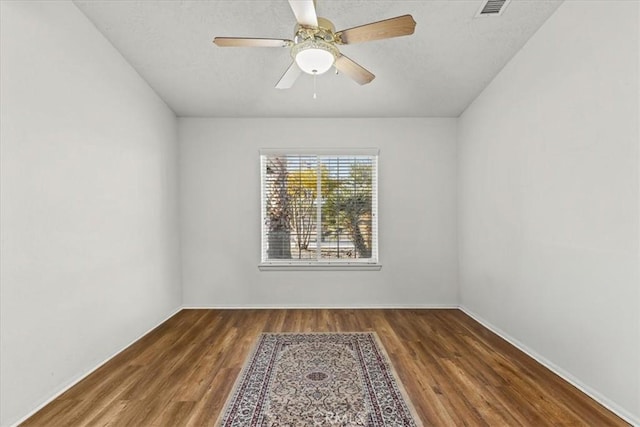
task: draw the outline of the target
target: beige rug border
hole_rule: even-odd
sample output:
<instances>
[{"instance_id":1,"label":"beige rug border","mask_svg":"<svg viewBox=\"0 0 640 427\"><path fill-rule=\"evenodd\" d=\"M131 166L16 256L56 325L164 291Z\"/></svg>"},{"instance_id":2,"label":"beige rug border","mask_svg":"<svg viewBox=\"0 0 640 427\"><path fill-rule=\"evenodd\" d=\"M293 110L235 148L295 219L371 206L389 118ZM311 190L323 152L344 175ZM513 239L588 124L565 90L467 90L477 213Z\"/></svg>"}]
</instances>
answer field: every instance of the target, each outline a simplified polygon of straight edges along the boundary
<instances>
[{"instance_id":1,"label":"beige rug border","mask_svg":"<svg viewBox=\"0 0 640 427\"><path fill-rule=\"evenodd\" d=\"M245 374L249 367L249 362L255 355L257 351L258 345L260 340L258 339L265 333L259 333L254 339L250 350L244 361L241 369L237 376L233 386L229 393L221 410L214 424L214 427L220 427L222 424L223 418L232 399L235 395L237 390L245 376Z\"/></svg>"},{"instance_id":2,"label":"beige rug border","mask_svg":"<svg viewBox=\"0 0 640 427\"><path fill-rule=\"evenodd\" d=\"M228 406L245 376L246 371L249 367L248 363L256 354L260 337L264 335L311 335L315 334L320 335L343 334L358 335L373 334L375 340L382 353L399 390L410 412L413 417L417 427L424 427L421 419L418 415L416 410L391 360L385 347L376 331L367 331L345 332L334 331L324 332L261 332L255 337L250 351L244 360L242 368L237 377L234 384L225 401L214 425L216 427L221 426L224 415L226 413Z\"/></svg>"},{"instance_id":3,"label":"beige rug border","mask_svg":"<svg viewBox=\"0 0 640 427\"><path fill-rule=\"evenodd\" d=\"M405 388L403 383L397 373L395 367L392 362L389 356L385 347L379 337L376 331L372 331L375 339L382 353L385 358L391 372L397 384L399 390L404 399L407 406L410 412L413 417L417 427L424 427L421 419L418 415L416 410Z\"/></svg>"}]
</instances>

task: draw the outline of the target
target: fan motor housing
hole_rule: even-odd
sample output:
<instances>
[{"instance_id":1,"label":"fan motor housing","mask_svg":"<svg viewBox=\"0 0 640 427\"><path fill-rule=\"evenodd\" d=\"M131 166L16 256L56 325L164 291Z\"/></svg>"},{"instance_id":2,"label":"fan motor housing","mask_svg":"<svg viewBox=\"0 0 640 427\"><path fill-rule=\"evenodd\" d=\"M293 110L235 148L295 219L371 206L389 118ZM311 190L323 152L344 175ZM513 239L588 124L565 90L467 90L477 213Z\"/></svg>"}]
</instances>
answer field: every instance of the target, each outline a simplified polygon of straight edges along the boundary
<instances>
[{"instance_id":1,"label":"fan motor housing","mask_svg":"<svg viewBox=\"0 0 640 427\"><path fill-rule=\"evenodd\" d=\"M329 43L335 42L335 27L332 22L325 18L319 17L317 19L318 23L318 27L309 27L296 24L294 31L294 42L297 44L309 39L319 39Z\"/></svg>"}]
</instances>

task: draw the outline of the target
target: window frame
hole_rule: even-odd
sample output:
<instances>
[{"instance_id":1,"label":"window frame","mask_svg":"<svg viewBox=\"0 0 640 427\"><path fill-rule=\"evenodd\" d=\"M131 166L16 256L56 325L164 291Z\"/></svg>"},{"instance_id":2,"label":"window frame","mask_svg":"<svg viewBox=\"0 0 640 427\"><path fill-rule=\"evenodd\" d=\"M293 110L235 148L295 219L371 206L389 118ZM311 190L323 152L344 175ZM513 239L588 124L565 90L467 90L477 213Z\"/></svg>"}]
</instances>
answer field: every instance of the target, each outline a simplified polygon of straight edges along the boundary
<instances>
[{"instance_id":1,"label":"window frame","mask_svg":"<svg viewBox=\"0 0 640 427\"><path fill-rule=\"evenodd\" d=\"M261 227L260 244L260 261L258 268L262 271L319 271L334 270L343 271L347 270L354 271L377 271L381 269L379 254L379 231L378 204L379 188L378 184L379 178L379 148L347 148L325 149L290 148L266 149L259 149L260 169L260 201L261 205L260 214ZM372 227L374 231L372 237L372 257L362 260L355 259L343 260L338 259L322 260L310 260L306 259L300 260L289 259L283 260L268 260L264 259L265 248L266 224L265 218L266 214L265 185L265 156L297 156L295 155L306 156L328 157L351 156L371 156L374 160L375 171L372 181Z\"/></svg>"}]
</instances>

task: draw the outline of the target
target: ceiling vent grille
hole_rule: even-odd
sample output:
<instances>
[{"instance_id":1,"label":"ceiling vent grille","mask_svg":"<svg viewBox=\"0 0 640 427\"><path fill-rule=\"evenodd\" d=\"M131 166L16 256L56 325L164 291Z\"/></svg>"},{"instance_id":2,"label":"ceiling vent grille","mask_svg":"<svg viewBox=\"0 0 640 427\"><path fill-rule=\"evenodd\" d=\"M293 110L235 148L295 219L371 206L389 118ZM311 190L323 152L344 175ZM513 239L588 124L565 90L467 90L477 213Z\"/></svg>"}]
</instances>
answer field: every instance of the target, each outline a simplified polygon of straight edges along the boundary
<instances>
[{"instance_id":1,"label":"ceiling vent grille","mask_svg":"<svg viewBox=\"0 0 640 427\"><path fill-rule=\"evenodd\" d=\"M503 12L508 4L509 4L510 0L484 0L481 5L481 6L476 15L476 17L484 16L500 16Z\"/></svg>"}]
</instances>

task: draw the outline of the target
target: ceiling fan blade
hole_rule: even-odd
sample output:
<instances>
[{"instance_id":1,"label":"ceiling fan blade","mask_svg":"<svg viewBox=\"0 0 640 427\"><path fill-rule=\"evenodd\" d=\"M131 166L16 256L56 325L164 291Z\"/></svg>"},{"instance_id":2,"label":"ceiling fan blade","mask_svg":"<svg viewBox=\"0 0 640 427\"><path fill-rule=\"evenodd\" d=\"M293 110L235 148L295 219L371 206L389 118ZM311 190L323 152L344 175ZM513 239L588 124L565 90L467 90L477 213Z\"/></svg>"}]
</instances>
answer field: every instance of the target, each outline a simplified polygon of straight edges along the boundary
<instances>
[{"instance_id":1,"label":"ceiling fan blade","mask_svg":"<svg viewBox=\"0 0 640 427\"><path fill-rule=\"evenodd\" d=\"M335 34L338 44L351 44L414 34L416 23L410 14L401 16L356 27L340 31Z\"/></svg>"},{"instance_id":2,"label":"ceiling fan blade","mask_svg":"<svg viewBox=\"0 0 640 427\"><path fill-rule=\"evenodd\" d=\"M249 38L227 37L214 37L213 43L220 47L288 47L293 43L291 40L263 38Z\"/></svg>"},{"instance_id":3,"label":"ceiling fan blade","mask_svg":"<svg viewBox=\"0 0 640 427\"><path fill-rule=\"evenodd\" d=\"M289 0L289 3L298 23L303 26L312 27L318 27L318 23L314 0Z\"/></svg>"},{"instance_id":4,"label":"ceiling fan blade","mask_svg":"<svg viewBox=\"0 0 640 427\"><path fill-rule=\"evenodd\" d=\"M294 60L289 67L282 76L278 82L275 87L278 89L288 89L292 87L295 82L302 72L295 62Z\"/></svg>"},{"instance_id":5,"label":"ceiling fan blade","mask_svg":"<svg viewBox=\"0 0 640 427\"><path fill-rule=\"evenodd\" d=\"M370 72L349 58L341 54L335 61L334 66L338 71L343 73L361 85L369 83L375 78L375 75Z\"/></svg>"}]
</instances>

